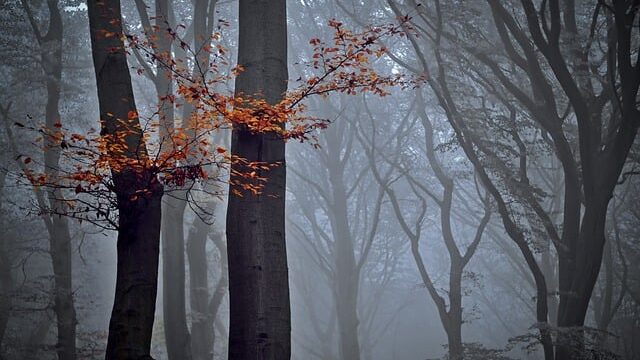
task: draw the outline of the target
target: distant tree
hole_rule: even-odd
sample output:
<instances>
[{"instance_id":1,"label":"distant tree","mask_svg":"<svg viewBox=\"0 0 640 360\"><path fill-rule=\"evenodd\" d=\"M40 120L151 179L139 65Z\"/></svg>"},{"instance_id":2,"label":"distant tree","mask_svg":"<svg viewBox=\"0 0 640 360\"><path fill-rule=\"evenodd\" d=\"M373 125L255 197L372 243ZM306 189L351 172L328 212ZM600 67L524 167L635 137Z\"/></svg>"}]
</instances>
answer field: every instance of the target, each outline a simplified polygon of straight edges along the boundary
<instances>
[{"instance_id":1,"label":"distant tree","mask_svg":"<svg viewBox=\"0 0 640 360\"><path fill-rule=\"evenodd\" d=\"M58 216L42 216L49 234L50 249L54 276L54 310L57 322L57 351L59 359L72 360L76 359L76 327L77 323L73 297L72 274L71 237L67 218ZM45 114L45 126L48 131L55 132L61 125L59 106L61 96L63 63L62 59L63 29L63 22L57 0L47 0L48 13L48 28L45 34L41 32L39 22L33 13L27 0L21 2L39 48L40 56L39 62L44 73L47 92L47 100ZM48 177L56 177L60 159L60 147L50 141L44 146L44 170ZM54 209L58 212L66 212L66 204L60 189L52 188L46 193L46 201L49 207Z\"/></svg>"}]
</instances>

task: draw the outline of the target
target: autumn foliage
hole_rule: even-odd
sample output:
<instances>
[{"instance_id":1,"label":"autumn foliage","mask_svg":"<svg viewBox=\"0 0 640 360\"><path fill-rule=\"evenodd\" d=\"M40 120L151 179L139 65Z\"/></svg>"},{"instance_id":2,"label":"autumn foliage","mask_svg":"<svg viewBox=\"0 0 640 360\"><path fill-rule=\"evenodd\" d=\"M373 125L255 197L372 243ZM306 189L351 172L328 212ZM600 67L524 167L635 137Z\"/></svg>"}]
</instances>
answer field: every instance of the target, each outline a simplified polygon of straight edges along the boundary
<instances>
[{"instance_id":1,"label":"autumn foliage","mask_svg":"<svg viewBox=\"0 0 640 360\"><path fill-rule=\"evenodd\" d=\"M180 191L189 202L197 203L202 196L221 195L220 186L206 186L231 180L224 176L234 163L242 163L245 172L232 176L240 187L255 194L259 193L265 180L261 175L278 164L254 163L230 155L229 151L213 141L215 133L240 126L256 133L273 133L286 139L315 142L314 134L329 125L329 121L309 115L304 100L314 96L327 96L333 93L357 94L367 92L383 96L387 95L390 87L416 87L421 80L400 74L383 75L376 72L372 63L385 55L386 49L381 43L381 39L406 36L409 18L402 18L395 24L367 27L357 32L349 30L339 21L330 20L328 26L334 31L332 40L311 39L312 58L297 64L304 68L305 77L290 83L290 89L278 104L270 104L257 94L235 95L225 86L243 70L241 66L230 67L227 51L221 44L222 31L213 33L210 44L195 50L172 29L154 28L155 36L169 36L174 45L179 47L193 58L175 60L156 51L153 35L142 39L134 34L123 35L130 51L147 62L134 69L140 74L154 67L166 69L176 85L175 93L159 98L160 102L170 103L177 108L188 104L193 107L192 116L178 124L167 124L157 112L148 119L130 111L127 119L119 119L124 130L107 136L92 129L83 134L72 132L57 124L55 129L34 128L16 124L24 129L39 132L38 143L61 148L61 159L56 178L49 178L32 157L23 157L25 185L65 189L66 208L62 214L110 228L117 228L117 200L114 194L113 175L126 169L153 175L149 179L159 179L167 192ZM210 60L205 68L199 68L197 58L205 51ZM144 147L131 141L141 131L143 135ZM148 195L145 189L132 193L132 199ZM60 209L39 209L54 213Z\"/></svg>"}]
</instances>

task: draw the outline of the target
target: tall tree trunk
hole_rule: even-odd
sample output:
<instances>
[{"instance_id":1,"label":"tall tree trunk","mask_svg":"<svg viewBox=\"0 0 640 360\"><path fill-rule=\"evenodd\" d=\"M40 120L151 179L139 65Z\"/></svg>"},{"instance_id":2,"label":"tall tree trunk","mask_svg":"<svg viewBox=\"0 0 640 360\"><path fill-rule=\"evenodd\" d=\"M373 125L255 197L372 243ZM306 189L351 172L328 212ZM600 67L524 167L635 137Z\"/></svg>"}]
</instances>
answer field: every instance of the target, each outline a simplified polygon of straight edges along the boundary
<instances>
[{"instance_id":1,"label":"tall tree trunk","mask_svg":"<svg viewBox=\"0 0 640 360\"><path fill-rule=\"evenodd\" d=\"M462 360L464 356L462 333L462 274L463 268L457 260L452 260L450 268L448 322L445 328L447 334L449 358L451 360Z\"/></svg>"},{"instance_id":2,"label":"tall tree trunk","mask_svg":"<svg viewBox=\"0 0 640 360\"><path fill-rule=\"evenodd\" d=\"M206 248L210 227L197 216L191 226L187 240L187 255L189 263L191 318L192 322L190 347L193 359L202 360L212 358L215 338L214 325L215 314L210 311L209 302L210 302L208 268ZM193 46L196 52L196 65L191 73L195 79L203 78L202 72L209 72L210 55L208 51L199 51L206 45L210 44L211 24L207 22L212 20L211 13L215 8L216 0L196 0L193 4ZM183 122L190 121L196 110L193 105L187 102L184 107ZM215 206L212 200L207 207L207 213L213 213ZM194 140L198 135L193 131L191 136Z\"/></svg>"},{"instance_id":3,"label":"tall tree trunk","mask_svg":"<svg viewBox=\"0 0 640 360\"><path fill-rule=\"evenodd\" d=\"M163 309L165 337L168 359L173 360L187 360L191 358L191 341L187 323L185 290L186 286L185 275L185 257L184 224L183 218L186 202L183 198L165 197L163 204L162 232L163 284Z\"/></svg>"},{"instance_id":4,"label":"tall tree trunk","mask_svg":"<svg viewBox=\"0 0 640 360\"><path fill-rule=\"evenodd\" d=\"M50 251L54 276L54 310L57 322L57 355L60 360L74 360L76 356L76 315L73 302L72 281L72 271L71 238L67 219L60 216L53 216L46 223L49 236ZM47 0L49 15L48 29L46 34L42 35L27 0L23 0L22 4L32 27L35 36L40 48L40 63L44 73L47 92L47 99L45 113L45 126L50 133L55 133L58 129L61 120L59 110L59 105L61 92L63 24L57 0ZM47 136L44 154L45 173L52 179L56 179L58 175L60 152L60 146L57 140ZM61 189L52 189L47 192L49 206L54 213L65 213L66 209Z\"/></svg>"},{"instance_id":5,"label":"tall tree trunk","mask_svg":"<svg viewBox=\"0 0 640 360\"><path fill-rule=\"evenodd\" d=\"M118 210L117 269L114 305L111 316L106 354L106 359L133 359L150 358L150 348L156 301L161 217L161 201L163 189L155 174L143 166L127 166L123 168L112 168ZM122 20L119 0L109 1L89 0L88 6L92 48L101 118L102 135L117 135L127 131L125 150L114 149L108 154L110 158L123 156L130 160L144 162L148 155L137 113L126 55L122 38Z\"/></svg>"},{"instance_id":6,"label":"tall tree trunk","mask_svg":"<svg viewBox=\"0 0 640 360\"><path fill-rule=\"evenodd\" d=\"M187 240L187 252L189 263L190 291L190 300L192 321L191 346L192 355L194 360L213 359L213 347L215 339L212 313L209 310L209 293L208 289L209 283L207 265L207 258L206 245L210 226L196 218L189 232Z\"/></svg>"},{"instance_id":7,"label":"tall tree trunk","mask_svg":"<svg viewBox=\"0 0 640 360\"><path fill-rule=\"evenodd\" d=\"M229 359L289 359L291 355L291 334L289 289L285 237L285 184L286 180L285 143L276 133L255 134L238 126L233 129L231 151L233 155L253 161L279 165L259 174L267 179L261 194L253 195L236 185L231 185L227 216L227 226L230 306ZM239 0L239 40L238 63L246 69L236 79L236 94L263 96L271 104L278 103L286 89L288 76L287 62L286 0ZM232 170L243 172L248 170L235 163ZM243 181L232 176L232 180ZM236 191L245 195L239 197Z\"/></svg>"},{"instance_id":8,"label":"tall tree trunk","mask_svg":"<svg viewBox=\"0 0 640 360\"><path fill-rule=\"evenodd\" d=\"M50 248L54 277L54 310L57 322L57 351L59 359L72 360L76 358L76 314L73 301L71 239L68 221L64 216L52 216L49 231ZM48 95L46 115L46 125L50 132L56 130L55 124L60 122L60 116L58 110L60 95L61 66L56 72L56 77L47 76L47 87ZM57 144L50 143L45 152L45 172L54 179L57 174L60 155ZM64 194L58 189L48 191L49 204L55 213L65 213L66 206L62 200Z\"/></svg>"},{"instance_id":9,"label":"tall tree trunk","mask_svg":"<svg viewBox=\"0 0 640 360\"><path fill-rule=\"evenodd\" d=\"M340 358L344 360L356 360L360 358L360 349L358 333L359 322L357 312L359 281L360 277L356 265L353 242L350 229L347 204L347 195L343 180L343 169L340 165L340 150L339 141L335 141L333 146L328 149L330 161L328 168L332 192L332 208L331 221L334 240L335 271L334 278L334 299L336 303L337 320L339 336ZM327 134L328 142L335 140L336 132L330 130L332 134Z\"/></svg>"}]
</instances>

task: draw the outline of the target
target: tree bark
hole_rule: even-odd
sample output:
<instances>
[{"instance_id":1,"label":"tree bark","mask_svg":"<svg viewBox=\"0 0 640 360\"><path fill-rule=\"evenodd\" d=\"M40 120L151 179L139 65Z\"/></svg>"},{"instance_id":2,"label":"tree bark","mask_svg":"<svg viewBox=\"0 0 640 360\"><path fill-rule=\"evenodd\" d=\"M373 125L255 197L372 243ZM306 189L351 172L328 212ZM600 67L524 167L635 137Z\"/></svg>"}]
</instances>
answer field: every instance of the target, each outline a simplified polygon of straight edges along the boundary
<instances>
[{"instance_id":1,"label":"tree bark","mask_svg":"<svg viewBox=\"0 0 640 360\"><path fill-rule=\"evenodd\" d=\"M146 167L129 165L123 168L112 168L118 210L117 269L114 305L111 316L106 354L106 359L149 359L156 300L161 216L161 201L163 189L156 176ZM124 156L134 162L144 163L148 155L137 113L122 35L122 20L119 0L109 1L92 0L87 2L93 56L100 109L102 135L116 135L127 132L125 149L117 153L112 149L108 156Z\"/></svg>"},{"instance_id":2,"label":"tree bark","mask_svg":"<svg viewBox=\"0 0 640 360\"><path fill-rule=\"evenodd\" d=\"M285 189L286 173L284 140L272 133L254 134L244 128L237 126L233 129L231 151L233 155L252 161L257 161L279 165L267 171L260 171L259 175L268 179L260 195L254 195L232 184L230 190L227 219L230 308L229 359L289 359L291 355L291 333L289 291L285 236ZM238 63L246 69L236 79L236 93L246 96L262 96L271 104L277 103L286 91L288 75L287 64L286 0L241 0L239 4L239 42ZM232 171L244 172L248 170L239 164L233 164ZM245 181L232 176L232 181Z\"/></svg>"}]
</instances>

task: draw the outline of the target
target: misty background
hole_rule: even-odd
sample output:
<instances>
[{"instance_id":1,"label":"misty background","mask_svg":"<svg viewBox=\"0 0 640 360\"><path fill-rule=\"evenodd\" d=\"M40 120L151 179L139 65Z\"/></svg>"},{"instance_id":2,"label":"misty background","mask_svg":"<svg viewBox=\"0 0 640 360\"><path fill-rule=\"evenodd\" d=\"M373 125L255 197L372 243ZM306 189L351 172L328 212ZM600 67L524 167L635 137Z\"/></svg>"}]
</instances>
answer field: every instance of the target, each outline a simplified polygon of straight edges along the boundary
<instances>
[{"instance_id":1,"label":"misty background","mask_svg":"<svg viewBox=\"0 0 640 360\"><path fill-rule=\"evenodd\" d=\"M465 359L544 359L539 328L548 326L555 340L560 308L559 242L566 229L566 150L581 169L578 121L574 104L532 38L520 1L292 0L287 2L289 79L305 77L301 64L313 55L309 40L334 36L326 21L335 18L351 29L396 22L399 16L410 16L408 36L382 39L389 53L372 64L379 73L424 75L426 81L419 88L390 88L388 96L336 94L307 100L308 113L332 121L326 130L316 130L314 142L288 142L287 209L286 219L292 319L292 354L294 359L447 359L453 342L463 345ZM2 108L0 139L0 359L56 359L56 309L53 305L53 267L47 222L57 216L39 212L38 190L19 181L26 155L38 166L44 164L43 152L34 135L14 123L35 127L44 124L47 100L46 43L39 42L51 22L49 3L57 3L63 26L59 113L65 128L82 133L98 127L99 110L91 54L86 5L81 1L26 0L40 35L36 35L22 1L4 0L0 2L0 104ZM597 277L580 332L584 338L585 359L640 359L640 274L638 149L636 117L629 153L623 155L621 176L614 175L612 196L604 207L606 215L604 246L577 245L572 251L588 250L602 255L590 269ZM192 338L211 348L211 359L227 358L228 318L224 196L207 199L213 214L208 225L188 206L175 220L183 227L185 284L162 283L163 261L176 253L162 253L152 352L156 359L167 359L167 328L176 325L164 319L165 292L186 291L186 324ZM115 283L116 233L90 223L67 220L71 242L72 286L78 359L103 358ZM616 97L607 95L612 82L621 94L624 90L611 47L612 1L563 0L573 6L576 32L565 31L558 41L573 78L602 124L602 144L617 133L613 119L620 117ZM237 1L207 0L205 8L212 28L220 30L228 58L236 60ZM154 117L158 105L156 87L144 69L144 57L131 51L129 58L137 106L142 117ZM172 18L185 36L190 30L196 1L170 1ZM546 281L548 323L540 323L538 284L524 256L525 247ZM124 0L122 8L126 32L144 34L138 2ZM631 17L630 60L638 64L638 16ZM216 141L228 147L230 134L222 130ZM584 218L584 200L578 200L578 224ZM146 0L146 16L154 17L153 1ZM585 64L579 53L589 42ZM509 14L501 19L497 3ZM637 110L637 91L630 98ZM205 330L192 328L200 320ZM558 119L559 127L545 125ZM585 182L581 172L575 184ZM491 180L495 194L484 182ZM595 166L594 173L609 171ZM500 210L496 193L505 206Z\"/></svg>"}]
</instances>

